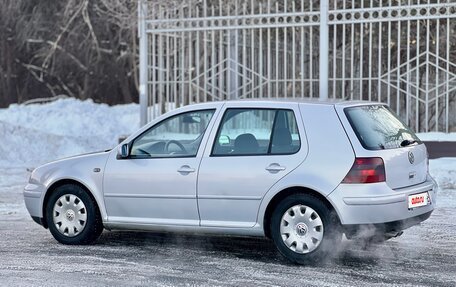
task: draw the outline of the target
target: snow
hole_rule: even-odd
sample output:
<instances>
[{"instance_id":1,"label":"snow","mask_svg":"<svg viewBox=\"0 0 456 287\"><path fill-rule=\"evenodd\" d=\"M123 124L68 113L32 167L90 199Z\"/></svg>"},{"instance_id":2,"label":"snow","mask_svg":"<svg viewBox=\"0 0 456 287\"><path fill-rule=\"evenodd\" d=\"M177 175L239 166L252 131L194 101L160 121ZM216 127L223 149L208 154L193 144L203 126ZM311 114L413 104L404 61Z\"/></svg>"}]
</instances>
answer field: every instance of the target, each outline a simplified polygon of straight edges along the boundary
<instances>
[{"instance_id":1,"label":"snow","mask_svg":"<svg viewBox=\"0 0 456 287\"><path fill-rule=\"evenodd\" d=\"M418 138L422 140L423 141L456 141L456 133L452 133L434 132L429 132L427 133L417 133Z\"/></svg>"},{"instance_id":2,"label":"snow","mask_svg":"<svg viewBox=\"0 0 456 287\"><path fill-rule=\"evenodd\" d=\"M135 104L121 105L111 107L105 104L98 104L90 100L82 101L74 99L63 99L47 104L19 105L12 105L6 109L0 109L0 152L2 156L0 160L0 166L35 166L56 159L88 152L113 148L117 143L119 136L132 134L139 126L139 106Z\"/></svg>"},{"instance_id":3,"label":"snow","mask_svg":"<svg viewBox=\"0 0 456 287\"><path fill-rule=\"evenodd\" d=\"M429 168L431 174L437 182L441 190L445 190L450 189L456 190L456 158L440 158L431 160L430 159Z\"/></svg>"}]
</instances>

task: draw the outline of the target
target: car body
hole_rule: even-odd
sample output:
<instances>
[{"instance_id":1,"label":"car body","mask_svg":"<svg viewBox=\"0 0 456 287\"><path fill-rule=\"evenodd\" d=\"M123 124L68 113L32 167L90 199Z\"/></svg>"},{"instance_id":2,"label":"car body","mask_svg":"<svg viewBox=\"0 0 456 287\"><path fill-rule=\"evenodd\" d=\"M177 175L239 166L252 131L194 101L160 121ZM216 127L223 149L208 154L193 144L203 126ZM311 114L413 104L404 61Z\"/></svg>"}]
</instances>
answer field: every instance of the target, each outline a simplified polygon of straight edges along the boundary
<instances>
[{"instance_id":1,"label":"car body","mask_svg":"<svg viewBox=\"0 0 456 287\"><path fill-rule=\"evenodd\" d=\"M322 242L333 245L328 235L345 233L348 238L356 238L368 227L386 239L400 234L403 230L428 218L434 209L436 197L436 184L428 172L428 158L425 145L382 103L358 102L271 100L240 100L197 104L176 109L157 118L127 138L114 150L78 156L49 163L34 170L24 191L26 207L34 220L50 230L59 242L70 244L88 243L94 241L103 228L110 230L117 229L161 231L184 231L272 237L283 255L295 262L303 263L326 254ZM77 211L76 205L85 206ZM91 224L87 218L95 218Z\"/></svg>"}]
</instances>

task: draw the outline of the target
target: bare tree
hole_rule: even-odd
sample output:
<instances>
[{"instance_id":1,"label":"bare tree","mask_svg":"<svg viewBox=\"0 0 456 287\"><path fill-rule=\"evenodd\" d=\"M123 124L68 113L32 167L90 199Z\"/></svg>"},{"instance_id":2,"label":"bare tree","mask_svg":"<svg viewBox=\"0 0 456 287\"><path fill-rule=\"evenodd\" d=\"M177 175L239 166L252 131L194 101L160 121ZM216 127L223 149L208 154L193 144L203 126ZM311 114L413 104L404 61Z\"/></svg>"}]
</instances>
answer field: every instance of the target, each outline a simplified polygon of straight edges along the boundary
<instances>
[{"instance_id":1,"label":"bare tree","mask_svg":"<svg viewBox=\"0 0 456 287\"><path fill-rule=\"evenodd\" d=\"M21 102L31 98L50 96L63 94L84 99L90 98L110 104L135 101L137 97L136 72L137 45L136 28L137 24L136 1L108 1L104 0L92 1L87 0L45 1L7 0L0 5L0 107L15 102Z\"/></svg>"}]
</instances>

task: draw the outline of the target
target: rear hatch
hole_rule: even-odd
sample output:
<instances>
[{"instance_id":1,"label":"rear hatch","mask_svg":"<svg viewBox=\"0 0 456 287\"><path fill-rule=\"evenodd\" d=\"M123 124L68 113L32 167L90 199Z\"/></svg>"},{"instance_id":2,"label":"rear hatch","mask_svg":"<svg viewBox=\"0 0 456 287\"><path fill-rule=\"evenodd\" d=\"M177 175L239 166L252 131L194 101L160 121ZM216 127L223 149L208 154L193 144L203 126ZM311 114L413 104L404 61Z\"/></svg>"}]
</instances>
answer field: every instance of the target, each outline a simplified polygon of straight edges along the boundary
<instances>
[{"instance_id":1,"label":"rear hatch","mask_svg":"<svg viewBox=\"0 0 456 287\"><path fill-rule=\"evenodd\" d=\"M347 107L343 109L345 115L351 128L350 133L347 128L347 133L352 134L351 139L357 157L381 157L384 161L386 176L386 182L392 189L396 189L419 184L426 181L428 170L428 157L426 147L409 127L408 127L385 105L372 104Z\"/></svg>"}]
</instances>

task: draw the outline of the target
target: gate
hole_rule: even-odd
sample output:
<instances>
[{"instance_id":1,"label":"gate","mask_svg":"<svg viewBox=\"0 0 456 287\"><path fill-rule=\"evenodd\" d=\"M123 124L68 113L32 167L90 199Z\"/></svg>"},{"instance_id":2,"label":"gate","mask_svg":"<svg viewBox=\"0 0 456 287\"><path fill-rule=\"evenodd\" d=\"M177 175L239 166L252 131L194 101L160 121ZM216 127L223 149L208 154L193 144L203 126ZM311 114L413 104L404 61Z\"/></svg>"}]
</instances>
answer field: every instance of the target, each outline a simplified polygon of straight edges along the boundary
<instances>
[{"instance_id":1,"label":"gate","mask_svg":"<svg viewBox=\"0 0 456 287\"><path fill-rule=\"evenodd\" d=\"M143 124L170 109L197 102L252 98L330 98L350 100L368 100L388 103L393 110L416 131L456 131L456 0L349 1L257 0L219 0L151 1L139 0L141 124Z\"/></svg>"}]
</instances>

